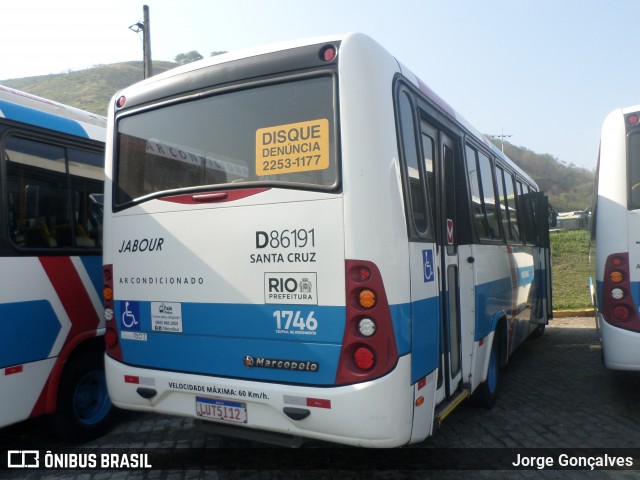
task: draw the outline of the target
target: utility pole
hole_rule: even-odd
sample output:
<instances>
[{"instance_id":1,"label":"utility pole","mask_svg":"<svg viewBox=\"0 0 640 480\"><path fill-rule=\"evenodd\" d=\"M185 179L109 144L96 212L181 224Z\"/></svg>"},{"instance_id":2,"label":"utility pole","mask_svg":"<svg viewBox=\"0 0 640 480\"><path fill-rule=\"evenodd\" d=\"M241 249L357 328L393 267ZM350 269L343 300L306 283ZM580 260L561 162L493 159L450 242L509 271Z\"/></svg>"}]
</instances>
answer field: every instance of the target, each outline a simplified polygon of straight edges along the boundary
<instances>
[{"instance_id":1,"label":"utility pole","mask_svg":"<svg viewBox=\"0 0 640 480\"><path fill-rule=\"evenodd\" d=\"M153 75L152 70L151 48L150 35L149 11L149 7L145 5L143 7L143 47L144 69L144 78L148 78Z\"/></svg>"},{"instance_id":2,"label":"utility pole","mask_svg":"<svg viewBox=\"0 0 640 480\"><path fill-rule=\"evenodd\" d=\"M143 57L144 79L148 78L153 75L152 68L150 33L149 7L146 5L143 6L143 22L139 21L128 28L136 33L142 32L143 38Z\"/></svg>"},{"instance_id":3,"label":"utility pole","mask_svg":"<svg viewBox=\"0 0 640 480\"><path fill-rule=\"evenodd\" d=\"M503 154L504 152L504 141L507 137L508 138L512 137L512 135L506 135L503 133L499 135L489 135L490 138L497 138L501 140L501 148Z\"/></svg>"}]
</instances>

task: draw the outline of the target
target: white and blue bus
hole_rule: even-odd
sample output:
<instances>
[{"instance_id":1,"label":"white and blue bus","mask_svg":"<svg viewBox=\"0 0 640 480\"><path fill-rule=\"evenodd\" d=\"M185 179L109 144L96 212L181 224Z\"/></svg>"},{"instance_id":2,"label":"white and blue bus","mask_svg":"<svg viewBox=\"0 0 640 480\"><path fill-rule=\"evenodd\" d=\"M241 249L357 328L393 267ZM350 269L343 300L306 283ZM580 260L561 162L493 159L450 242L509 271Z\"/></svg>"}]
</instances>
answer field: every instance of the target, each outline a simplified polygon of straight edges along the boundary
<instances>
[{"instance_id":1,"label":"white and blue bus","mask_svg":"<svg viewBox=\"0 0 640 480\"><path fill-rule=\"evenodd\" d=\"M111 399L118 407L193 417L219 432L241 435L249 431L275 442L307 438L368 447L397 446L424 440L450 411L468 396L489 407L495 402L499 368L528 336L542 332L551 314L547 206L534 181L470 126L401 63L366 35L351 34L221 55L172 70L118 92L110 107L106 158L104 267L107 328L106 374Z\"/></svg>"},{"instance_id":2,"label":"white and blue bus","mask_svg":"<svg viewBox=\"0 0 640 480\"><path fill-rule=\"evenodd\" d=\"M602 127L597 173L596 202L593 213L592 234L596 241L596 320L602 348L603 361L607 368L622 370L640 370L640 133L640 105L617 109L607 116Z\"/></svg>"},{"instance_id":3,"label":"white and blue bus","mask_svg":"<svg viewBox=\"0 0 640 480\"><path fill-rule=\"evenodd\" d=\"M103 117L9 88L0 86L0 156L1 160L0 259L0 427L48 413L55 432L68 439L81 440L101 434L108 428L112 409L104 376L104 324L102 300L102 220L106 121Z\"/></svg>"}]
</instances>

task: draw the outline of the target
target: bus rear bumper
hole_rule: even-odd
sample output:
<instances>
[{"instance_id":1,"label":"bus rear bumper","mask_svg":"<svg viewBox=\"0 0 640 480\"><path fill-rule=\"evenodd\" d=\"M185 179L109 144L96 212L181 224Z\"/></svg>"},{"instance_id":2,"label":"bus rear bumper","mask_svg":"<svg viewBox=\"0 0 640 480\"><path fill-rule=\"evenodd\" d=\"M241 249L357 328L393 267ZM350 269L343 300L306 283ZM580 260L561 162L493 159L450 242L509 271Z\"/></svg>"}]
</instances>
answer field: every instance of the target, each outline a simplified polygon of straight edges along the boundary
<instances>
[{"instance_id":1,"label":"bus rear bumper","mask_svg":"<svg viewBox=\"0 0 640 480\"><path fill-rule=\"evenodd\" d=\"M610 324L598 313L598 320L603 350L603 360L606 367L610 369L621 370L631 370L640 371L640 333L622 329Z\"/></svg>"},{"instance_id":2,"label":"bus rear bumper","mask_svg":"<svg viewBox=\"0 0 640 480\"><path fill-rule=\"evenodd\" d=\"M145 411L189 417L219 426L230 426L229 432L245 429L277 433L276 437L299 437L356 446L375 447L393 447L407 444L411 438L413 415L414 389L410 382L411 356L400 357L396 369L380 379L355 385L326 388L246 381L145 369L128 366L106 356L105 367L108 388L113 404L124 409ZM245 409L240 422L210 419L203 416L197 402L218 400L224 405L235 404ZM266 435L242 435L260 441L268 441ZM427 401L421 408L433 408L432 402Z\"/></svg>"}]
</instances>

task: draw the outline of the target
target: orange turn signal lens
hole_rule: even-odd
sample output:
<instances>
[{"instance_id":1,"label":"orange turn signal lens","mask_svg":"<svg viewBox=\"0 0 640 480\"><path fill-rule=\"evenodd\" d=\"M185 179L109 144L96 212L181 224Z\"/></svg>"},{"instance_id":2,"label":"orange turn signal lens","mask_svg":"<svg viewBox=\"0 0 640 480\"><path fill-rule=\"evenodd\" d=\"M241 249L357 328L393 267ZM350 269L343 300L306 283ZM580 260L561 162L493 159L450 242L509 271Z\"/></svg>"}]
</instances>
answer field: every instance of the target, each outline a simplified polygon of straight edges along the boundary
<instances>
[{"instance_id":1,"label":"orange turn signal lens","mask_svg":"<svg viewBox=\"0 0 640 480\"><path fill-rule=\"evenodd\" d=\"M358 298L358 302L360 306L367 309L371 308L375 305L376 301L376 295L373 291L368 289L365 289L360 291Z\"/></svg>"},{"instance_id":2,"label":"orange turn signal lens","mask_svg":"<svg viewBox=\"0 0 640 480\"><path fill-rule=\"evenodd\" d=\"M619 271L612 271L610 275L610 280L614 283L619 283L623 281L624 277L623 273Z\"/></svg>"},{"instance_id":3,"label":"orange turn signal lens","mask_svg":"<svg viewBox=\"0 0 640 480\"><path fill-rule=\"evenodd\" d=\"M111 288L107 287L106 286L103 290L103 292L104 300L109 301L111 301L113 298L113 291Z\"/></svg>"}]
</instances>

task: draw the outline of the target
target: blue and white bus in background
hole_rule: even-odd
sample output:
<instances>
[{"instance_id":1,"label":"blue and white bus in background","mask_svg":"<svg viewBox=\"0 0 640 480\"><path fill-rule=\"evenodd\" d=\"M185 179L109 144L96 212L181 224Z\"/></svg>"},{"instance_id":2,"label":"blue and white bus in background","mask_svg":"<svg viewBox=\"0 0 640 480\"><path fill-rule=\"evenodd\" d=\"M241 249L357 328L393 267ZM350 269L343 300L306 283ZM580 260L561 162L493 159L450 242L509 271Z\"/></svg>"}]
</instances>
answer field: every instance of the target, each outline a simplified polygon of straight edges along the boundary
<instances>
[{"instance_id":1,"label":"blue and white bus in background","mask_svg":"<svg viewBox=\"0 0 640 480\"><path fill-rule=\"evenodd\" d=\"M547 205L533 180L476 131L393 56L364 34L349 34L225 54L181 67L124 89L115 96L110 108L106 152L104 268L107 329L106 377L112 401L121 408L193 417L216 431L286 443L303 438L369 447L393 447L424 440L453 408L468 396L488 407L496 401L499 368L528 336L542 332L551 315Z\"/></svg>"},{"instance_id":2,"label":"blue and white bus in background","mask_svg":"<svg viewBox=\"0 0 640 480\"><path fill-rule=\"evenodd\" d=\"M607 368L621 370L640 370L640 133L640 105L613 110L605 119L602 128L597 173L596 202L593 213L592 234L596 241L596 320L602 348L603 361Z\"/></svg>"},{"instance_id":3,"label":"blue and white bus in background","mask_svg":"<svg viewBox=\"0 0 640 480\"><path fill-rule=\"evenodd\" d=\"M108 429L112 409L104 377L104 325L102 301L102 217L103 203L105 118L0 85L0 150L2 169L0 227L0 427L49 413L53 430L65 439L81 440L99 435Z\"/></svg>"}]
</instances>

